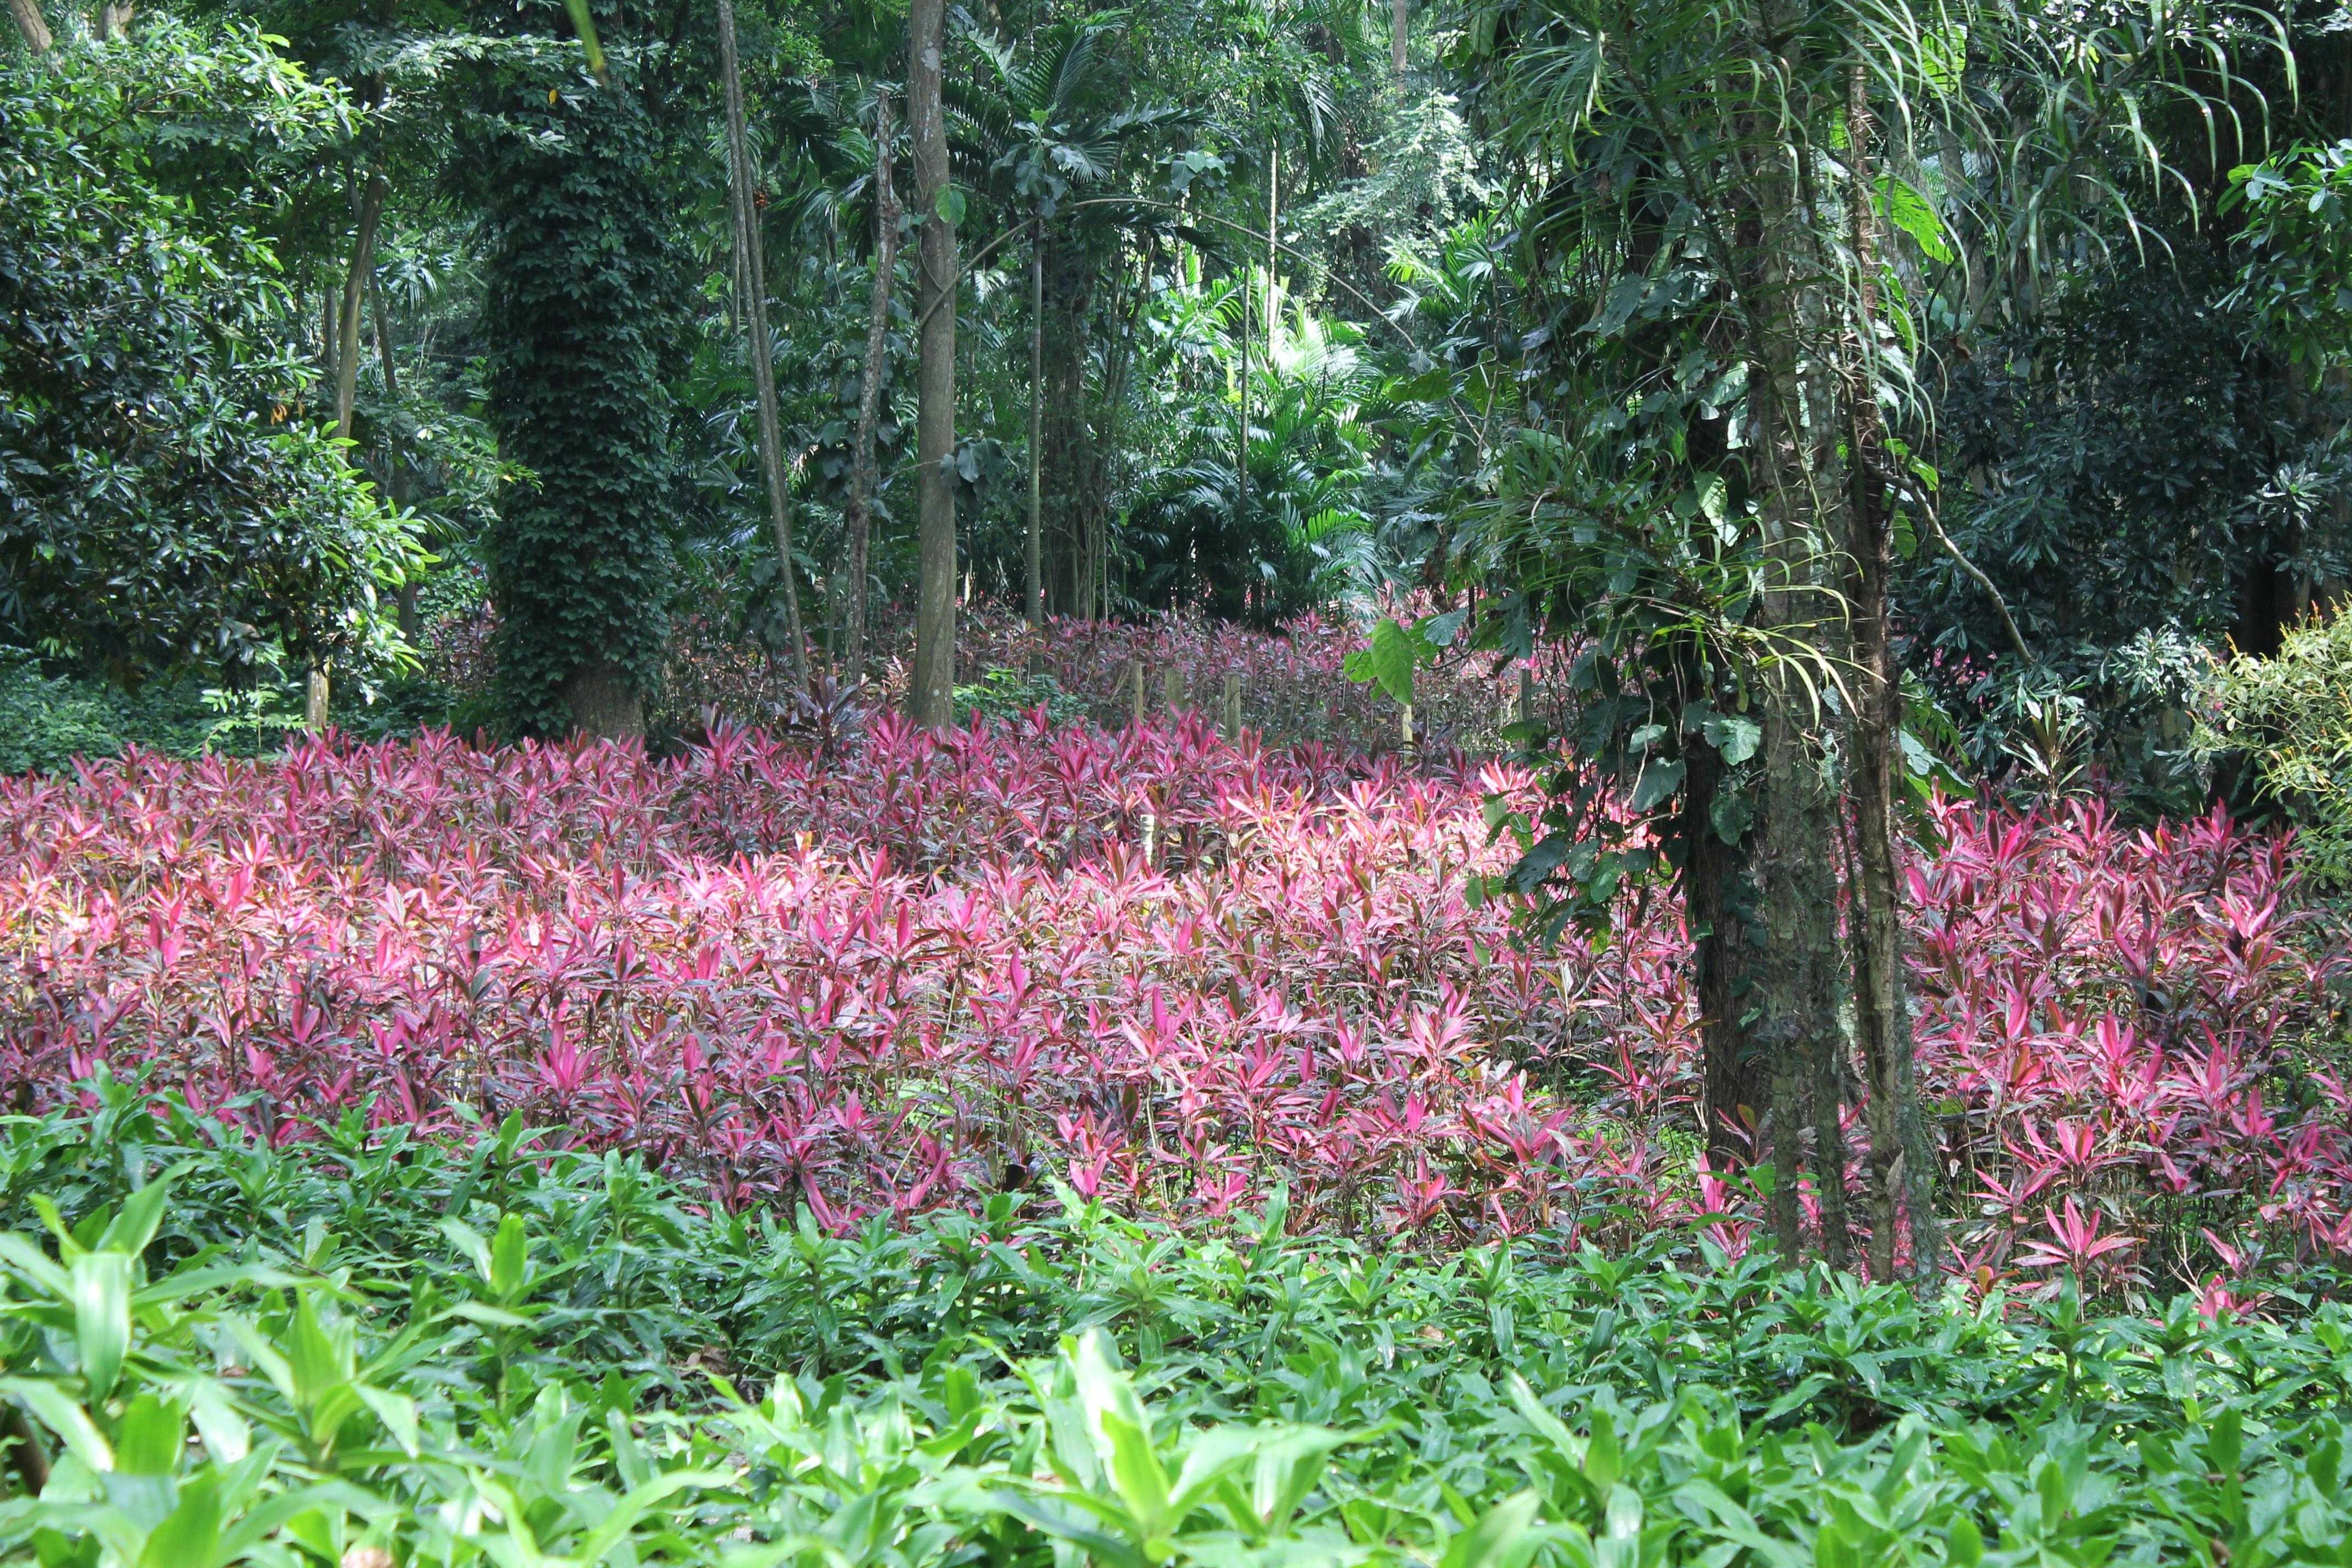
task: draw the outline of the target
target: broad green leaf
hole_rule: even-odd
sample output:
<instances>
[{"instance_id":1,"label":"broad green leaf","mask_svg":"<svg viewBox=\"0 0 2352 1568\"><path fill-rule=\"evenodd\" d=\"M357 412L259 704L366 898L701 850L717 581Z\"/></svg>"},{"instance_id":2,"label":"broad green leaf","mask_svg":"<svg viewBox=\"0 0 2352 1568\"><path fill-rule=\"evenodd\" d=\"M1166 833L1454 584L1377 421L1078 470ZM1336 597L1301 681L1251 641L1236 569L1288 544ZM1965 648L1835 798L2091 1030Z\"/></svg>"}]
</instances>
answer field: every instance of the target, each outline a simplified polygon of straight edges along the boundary
<instances>
[{"instance_id":1,"label":"broad green leaf","mask_svg":"<svg viewBox=\"0 0 2352 1568\"><path fill-rule=\"evenodd\" d=\"M69 1271L76 1321L76 1336L82 1373L89 1384L91 1402L102 1401L111 1393L130 1344L132 1256L122 1251L94 1251L73 1259Z\"/></svg>"},{"instance_id":2,"label":"broad green leaf","mask_svg":"<svg viewBox=\"0 0 2352 1568\"><path fill-rule=\"evenodd\" d=\"M1920 37L1922 66L1930 86L1937 92L1948 96L1960 90L1966 64L1969 28L1965 22L1956 22L1941 26L1924 29Z\"/></svg>"},{"instance_id":3,"label":"broad green leaf","mask_svg":"<svg viewBox=\"0 0 2352 1568\"><path fill-rule=\"evenodd\" d=\"M244 1458L251 1448L250 1430L224 1387L209 1378L190 1379L183 1387L193 1420L205 1448L216 1462L233 1462Z\"/></svg>"},{"instance_id":4,"label":"broad green leaf","mask_svg":"<svg viewBox=\"0 0 2352 1568\"><path fill-rule=\"evenodd\" d=\"M328 1394L351 1381L354 1363L349 1325L330 1324L320 1316L314 1292L305 1290L299 1295L293 1325L286 1346L288 1365L293 1379L292 1399L298 1406L307 1409L316 1407Z\"/></svg>"},{"instance_id":5,"label":"broad green leaf","mask_svg":"<svg viewBox=\"0 0 2352 1568\"><path fill-rule=\"evenodd\" d=\"M1347 1433L1322 1427L1301 1427L1286 1432L1259 1450L1252 1466L1251 1502L1268 1534L1278 1536L1288 1530L1292 1517L1321 1479L1329 1454L1350 1439Z\"/></svg>"},{"instance_id":6,"label":"broad green leaf","mask_svg":"<svg viewBox=\"0 0 2352 1568\"><path fill-rule=\"evenodd\" d=\"M30 1378L0 1377L0 1396L15 1396L56 1435L86 1468L96 1472L111 1471L115 1463L110 1447L82 1408L53 1384Z\"/></svg>"},{"instance_id":7,"label":"broad green leaf","mask_svg":"<svg viewBox=\"0 0 2352 1568\"><path fill-rule=\"evenodd\" d=\"M737 1487L740 1478L732 1472L719 1470L686 1470L668 1472L630 1491L581 1543L572 1559L582 1563L598 1563L650 1509L664 1500L686 1489L729 1489Z\"/></svg>"},{"instance_id":8,"label":"broad green leaf","mask_svg":"<svg viewBox=\"0 0 2352 1568\"><path fill-rule=\"evenodd\" d=\"M29 1238L15 1233L0 1233L0 1258L29 1282L61 1304L71 1300L72 1287L68 1274L57 1261L49 1258Z\"/></svg>"},{"instance_id":9,"label":"broad green leaf","mask_svg":"<svg viewBox=\"0 0 2352 1568\"><path fill-rule=\"evenodd\" d=\"M1524 1421L1551 1443L1563 1457L1574 1461L1580 1458L1583 1445L1556 1415L1545 1407L1523 1376L1514 1372L1508 1384L1508 1394L1514 1407Z\"/></svg>"},{"instance_id":10,"label":"broad green leaf","mask_svg":"<svg viewBox=\"0 0 2352 1568\"><path fill-rule=\"evenodd\" d=\"M196 1163L183 1160L132 1194L99 1240L99 1249L121 1251L134 1256L143 1253L158 1230L172 1184Z\"/></svg>"},{"instance_id":11,"label":"broad green leaf","mask_svg":"<svg viewBox=\"0 0 2352 1568\"><path fill-rule=\"evenodd\" d=\"M259 1265L195 1266L183 1266L163 1279L137 1289L132 1296L133 1308L141 1310L235 1285L262 1289L289 1289L303 1282L303 1278Z\"/></svg>"},{"instance_id":12,"label":"broad green leaf","mask_svg":"<svg viewBox=\"0 0 2352 1568\"><path fill-rule=\"evenodd\" d=\"M314 1509L337 1510L363 1518L373 1518L385 1511L383 1501L355 1487L341 1482L327 1482L273 1495L248 1508L230 1511L216 1555L219 1561L235 1563L297 1517ZM256 1455L257 1463L266 1456Z\"/></svg>"},{"instance_id":13,"label":"broad green leaf","mask_svg":"<svg viewBox=\"0 0 2352 1568\"><path fill-rule=\"evenodd\" d=\"M354 1385L353 1391L359 1400L380 1419L403 1452L414 1458L419 1453L419 1431L415 1402L406 1395L365 1385Z\"/></svg>"},{"instance_id":14,"label":"broad green leaf","mask_svg":"<svg viewBox=\"0 0 2352 1568\"><path fill-rule=\"evenodd\" d=\"M1150 1420L1128 1377L1115 1365L1109 1338L1100 1328L1089 1330L1078 1344L1074 1360L1076 1390L1101 1462L1124 1502L1144 1531L1156 1531L1169 1506L1168 1479L1151 1447Z\"/></svg>"},{"instance_id":15,"label":"broad green leaf","mask_svg":"<svg viewBox=\"0 0 2352 1568\"><path fill-rule=\"evenodd\" d=\"M1414 669L1424 645L1420 637L1391 618L1384 618L1373 625L1368 647L1360 660L1350 656L1347 672L1355 679L1374 681L1394 700L1402 706L1412 702Z\"/></svg>"},{"instance_id":16,"label":"broad green leaf","mask_svg":"<svg viewBox=\"0 0 2352 1568\"><path fill-rule=\"evenodd\" d=\"M1948 264L1956 258L1934 207L1916 188L1894 175L1883 175L1877 184L1881 205L1890 225L1910 237L1927 258L1940 264Z\"/></svg>"},{"instance_id":17,"label":"broad green leaf","mask_svg":"<svg viewBox=\"0 0 2352 1568\"><path fill-rule=\"evenodd\" d=\"M1168 1478L1153 1449L1148 1428L1138 1426L1115 1412L1104 1411L1098 1416L1099 1427L1108 1448L1105 1466L1118 1493L1146 1535L1157 1534L1169 1521L1171 1497Z\"/></svg>"},{"instance_id":18,"label":"broad green leaf","mask_svg":"<svg viewBox=\"0 0 2352 1568\"><path fill-rule=\"evenodd\" d=\"M186 1412L184 1406L160 1399L152 1392L142 1391L130 1402L121 1418L115 1447L117 1469L124 1474L169 1475L176 1471L185 1441Z\"/></svg>"},{"instance_id":19,"label":"broad green leaf","mask_svg":"<svg viewBox=\"0 0 2352 1568\"><path fill-rule=\"evenodd\" d=\"M1198 1435L1190 1444L1169 1496L1167 1510L1171 1525L1178 1522L1213 1490L1220 1480L1233 1474L1263 1446L1265 1435L1256 1429L1237 1425L1219 1426Z\"/></svg>"},{"instance_id":20,"label":"broad green leaf","mask_svg":"<svg viewBox=\"0 0 2352 1568\"><path fill-rule=\"evenodd\" d=\"M438 1316L442 1320L457 1319L489 1327L526 1327L531 1320L527 1316L478 1302L463 1302L451 1307Z\"/></svg>"},{"instance_id":21,"label":"broad green leaf","mask_svg":"<svg viewBox=\"0 0 2352 1568\"><path fill-rule=\"evenodd\" d=\"M502 1218L491 1245L489 1273L487 1279L493 1295L502 1303L512 1301L521 1291L527 1280L528 1238L524 1222L520 1215L509 1214Z\"/></svg>"},{"instance_id":22,"label":"broad green leaf","mask_svg":"<svg viewBox=\"0 0 2352 1568\"><path fill-rule=\"evenodd\" d=\"M1755 754L1760 742L1760 725L1757 721L1736 715L1712 714L1703 721L1702 729L1705 740L1716 749L1725 763L1735 765L1746 762Z\"/></svg>"},{"instance_id":23,"label":"broad green leaf","mask_svg":"<svg viewBox=\"0 0 2352 1568\"><path fill-rule=\"evenodd\" d=\"M1473 1524L1449 1540L1440 1568L1517 1568L1527 1562L1543 1543L1545 1535L1533 1527L1539 1500L1532 1491L1521 1491L1491 1507Z\"/></svg>"},{"instance_id":24,"label":"broad green leaf","mask_svg":"<svg viewBox=\"0 0 2352 1568\"><path fill-rule=\"evenodd\" d=\"M1591 1413L1590 1439L1583 1471L1598 1491L1605 1495L1623 1473L1621 1450L1612 1418L1607 1409L1596 1408Z\"/></svg>"},{"instance_id":25,"label":"broad green leaf","mask_svg":"<svg viewBox=\"0 0 2352 1568\"><path fill-rule=\"evenodd\" d=\"M488 1246L480 1234L456 1218L443 1217L437 1226L456 1249L472 1264L478 1278L488 1283L493 1272Z\"/></svg>"},{"instance_id":26,"label":"broad green leaf","mask_svg":"<svg viewBox=\"0 0 2352 1568\"><path fill-rule=\"evenodd\" d=\"M217 1476L204 1470L180 1488L178 1505L150 1534L139 1561L141 1568L213 1568L218 1555L221 1513Z\"/></svg>"},{"instance_id":27,"label":"broad green leaf","mask_svg":"<svg viewBox=\"0 0 2352 1568\"><path fill-rule=\"evenodd\" d=\"M1656 759L1645 764L1638 777L1630 802L1632 809L1636 812L1648 812L1671 798L1681 786L1686 769L1682 762Z\"/></svg>"}]
</instances>

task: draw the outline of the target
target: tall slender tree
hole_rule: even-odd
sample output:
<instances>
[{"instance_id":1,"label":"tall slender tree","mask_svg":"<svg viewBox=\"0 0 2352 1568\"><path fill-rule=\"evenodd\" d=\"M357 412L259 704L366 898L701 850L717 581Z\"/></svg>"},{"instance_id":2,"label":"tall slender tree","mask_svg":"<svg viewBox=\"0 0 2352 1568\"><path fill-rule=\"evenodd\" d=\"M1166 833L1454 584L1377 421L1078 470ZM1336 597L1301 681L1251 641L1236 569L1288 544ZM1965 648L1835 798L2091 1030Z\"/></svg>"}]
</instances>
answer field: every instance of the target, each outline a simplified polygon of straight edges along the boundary
<instances>
[{"instance_id":1,"label":"tall slender tree","mask_svg":"<svg viewBox=\"0 0 2352 1568\"><path fill-rule=\"evenodd\" d=\"M876 242L867 326L853 448L851 487L845 511L843 568L846 581L842 601L845 624L843 667L845 679L853 683L862 679L866 654L867 581L873 495L877 488L876 425L883 381L887 370L887 329L895 279L900 216L892 178L895 133L888 89L877 86L875 95L875 150L874 184Z\"/></svg>"},{"instance_id":2,"label":"tall slender tree","mask_svg":"<svg viewBox=\"0 0 2352 1568\"><path fill-rule=\"evenodd\" d=\"M955 494L948 470L956 448L955 373L956 305L960 277L942 92L945 0L912 0L908 14L908 111L919 208L917 429L919 549L916 649L908 692L909 713L919 725L943 728L951 719L957 613L957 539Z\"/></svg>"},{"instance_id":3,"label":"tall slender tree","mask_svg":"<svg viewBox=\"0 0 2352 1568\"><path fill-rule=\"evenodd\" d=\"M757 448L785 615L789 656L796 682L804 689L808 681L808 654L794 562L790 493L785 473L772 340L769 331L763 237L746 122L732 0L718 0L718 24L728 147L732 226L744 273L746 345L754 381Z\"/></svg>"}]
</instances>

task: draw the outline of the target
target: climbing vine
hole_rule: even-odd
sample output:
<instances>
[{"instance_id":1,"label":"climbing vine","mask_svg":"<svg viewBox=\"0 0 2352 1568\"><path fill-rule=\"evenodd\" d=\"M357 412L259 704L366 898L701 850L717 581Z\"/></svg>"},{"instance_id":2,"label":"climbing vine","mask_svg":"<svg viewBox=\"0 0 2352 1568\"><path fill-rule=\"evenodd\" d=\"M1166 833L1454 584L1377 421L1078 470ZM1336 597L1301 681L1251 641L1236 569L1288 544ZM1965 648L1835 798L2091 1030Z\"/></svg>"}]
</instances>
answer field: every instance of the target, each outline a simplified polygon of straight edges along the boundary
<instances>
[{"instance_id":1,"label":"climbing vine","mask_svg":"<svg viewBox=\"0 0 2352 1568\"><path fill-rule=\"evenodd\" d=\"M622 67L610 85L597 83L568 55L569 74L509 69L495 87L496 112L484 117L476 176L484 180L485 312L489 413L507 458L534 477L506 494L488 543L489 587L499 616L499 676L507 721L522 734L636 733L663 639L671 555L666 521L675 508L669 361L681 337L676 218L662 181L668 139ZM547 37L565 36L560 6L524 5L520 16Z\"/></svg>"}]
</instances>

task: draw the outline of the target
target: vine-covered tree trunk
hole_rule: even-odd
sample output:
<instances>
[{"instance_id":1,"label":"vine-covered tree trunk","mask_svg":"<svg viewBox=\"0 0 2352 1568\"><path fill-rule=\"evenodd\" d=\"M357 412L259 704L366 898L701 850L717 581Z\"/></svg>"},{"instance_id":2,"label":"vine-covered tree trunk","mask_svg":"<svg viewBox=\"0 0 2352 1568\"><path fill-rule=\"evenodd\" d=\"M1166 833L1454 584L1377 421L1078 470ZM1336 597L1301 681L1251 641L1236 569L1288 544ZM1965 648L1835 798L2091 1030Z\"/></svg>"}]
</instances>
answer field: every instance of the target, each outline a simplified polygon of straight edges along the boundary
<instances>
[{"instance_id":1,"label":"vine-covered tree trunk","mask_svg":"<svg viewBox=\"0 0 2352 1568\"><path fill-rule=\"evenodd\" d=\"M954 491L944 468L955 450L955 340L959 260L956 235L941 207L951 193L942 101L944 0L913 0L909 9L908 117L920 225L918 306L920 327L918 372L919 579L915 658L909 689L910 713L919 725L942 728L951 721L956 621L956 521Z\"/></svg>"},{"instance_id":2,"label":"vine-covered tree trunk","mask_svg":"<svg viewBox=\"0 0 2352 1568\"><path fill-rule=\"evenodd\" d=\"M1822 1200L1823 1253L1843 1258L1843 1147L1837 1127L1845 1045L1836 1006L1843 957L1836 919L1838 817L1822 763L1826 710L1810 668L1837 655L1823 640L1830 627L1826 542L1833 533L1842 493L1820 466L1835 405L1822 400L1817 339L1843 317L1811 240L1804 148L1755 135L1746 168L1749 354L1750 451L1759 507L1762 581L1751 609L1756 673L1752 687L1760 730L1749 856L1759 940L1743 1006L1766 1089L1756 1152L1774 1172L1767 1218L1781 1249L1793 1258L1804 1245L1798 1180L1808 1170ZM1766 5L1759 18L1763 48L1786 47L1777 6Z\"/></svg>"},{"instance_id":3,"label":"vine-covered tree trunk","mask_svg":"<svg viewBox=\"0 0 2352 1568\"><path fill-rule=\"evenodd\" d=\"M506 458L534 473L537 483L509 488L490 532L489 587L499 614L499 679L510 721L526 733L633 737L644 734L643 694L656 674L663 636L668 560L666 529L673 459L665 358L675 324L671 198L660 177L659 136L638 99L613 88L550 99L526 82L503 105L508 122L537 135L508 135L488 144L484 311L489 413Z\"/></svg>"},{"instance_id":4,"label":"vine-covered tree trunk","mask_svg":"<svg viewBox=\"0 0 2352 1568\"><path fill-rule=\"evenodd\" d=\"M1029 435L1027 513L1024 539L1024 596L1026 619L1032 632L1042 629L1045 614L1042 506L1043 500L1043 407L1044 241L1042 220L1033 220L1031 234L1031 302L1029 331Z\"/></svg>"}]
</instances>

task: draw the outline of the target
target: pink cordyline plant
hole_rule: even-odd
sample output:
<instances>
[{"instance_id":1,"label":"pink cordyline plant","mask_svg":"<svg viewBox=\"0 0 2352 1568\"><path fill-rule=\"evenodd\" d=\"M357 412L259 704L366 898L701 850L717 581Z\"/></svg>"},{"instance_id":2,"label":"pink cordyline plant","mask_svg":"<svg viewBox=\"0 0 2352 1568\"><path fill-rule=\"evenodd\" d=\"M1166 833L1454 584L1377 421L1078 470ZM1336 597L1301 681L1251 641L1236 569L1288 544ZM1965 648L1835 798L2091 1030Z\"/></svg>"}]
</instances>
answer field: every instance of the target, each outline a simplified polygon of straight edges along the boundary
<instances>
[{"instance_id":1,"label":"pink cordyline plant","mask_svg":"<svg viewBox=\"0 0 2352 1568\"><path fill-rule=\"evenodd\" d=\"M1529 787L1507 767L1223 740L1202 714L1120 731L1028 721L923 734L887 716L824 753L719 721L674 762L604 743L475 751L444 735L373 747L306 740L268 763L131 756L58 780L0 780L0 1079L42 1103L104 1062L285 1143L345 1110L454 1136L512 1112L587 1146L639 1152L736 1205L801 1204L835 1229L1052 1184L1137 1211L1213 1226L1286 1185L1294 1221L1435 1245L1549 1230L1601 1242L1741 1206L1733 1184L1691 1164L1697 1034L1679 910L1664 896L1626 903L1607 942L1532 953L1513 942L1507 908L1465 901L1465 873L1497 868L1481 804ZM2072 1272L2104 1289L2166 1279L2235 1310L2246 1260L2352 1253L2352 1095L2296 1054L2331 1018L2326 984L2341 968L2298 908L2287 846L2210 818L2137 833L2085 801L2038 816L1945 802L1911 883L1921 1067L1961 1226L1956 1258L1979 1281ZM1727 1251L1747 1247L1754 1227L1738 1215L1707 1222Z\"/></svg>"}]
</instances>

